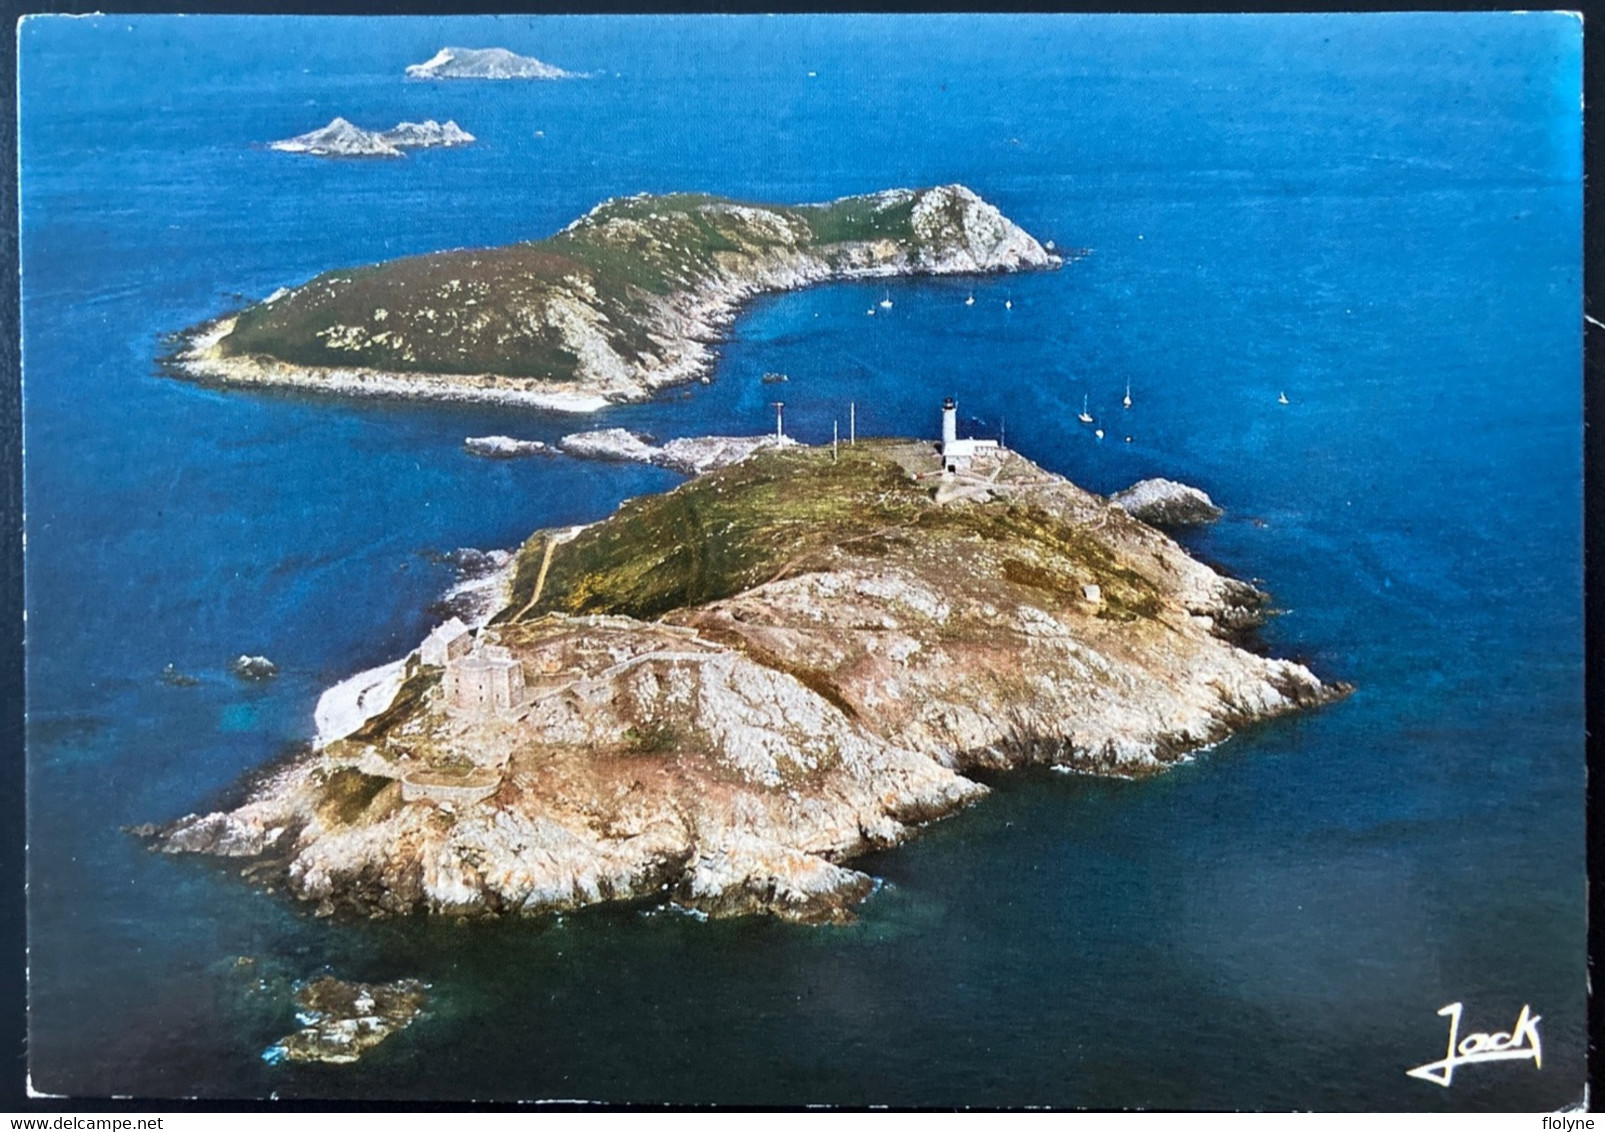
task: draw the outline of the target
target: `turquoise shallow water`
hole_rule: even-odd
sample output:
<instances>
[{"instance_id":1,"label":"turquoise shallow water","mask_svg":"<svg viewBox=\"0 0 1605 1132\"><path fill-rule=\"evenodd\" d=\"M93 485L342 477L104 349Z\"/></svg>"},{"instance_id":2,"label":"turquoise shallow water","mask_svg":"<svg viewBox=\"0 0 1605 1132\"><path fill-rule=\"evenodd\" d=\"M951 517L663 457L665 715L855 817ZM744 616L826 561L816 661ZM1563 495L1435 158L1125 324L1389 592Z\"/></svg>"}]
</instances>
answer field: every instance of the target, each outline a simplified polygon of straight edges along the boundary
<instances>
[{"instance_id":1,"label":"turquoise shallow water","mask_svg":"<svg viewBox=\"0 0 1605 1132\"><path fill-rule=\"evenodd\" d=\"M30 1066L38 1090L98 1094L1207 1107L1541 1108L1579 1097L1584 1054L1579 33L1566 16L367 21L338 35L320 21L146 18L29 21L20 51L27 543ZM855 400L864 434L934 434L938 398L954 392L970 424L1097 491L1161 473L1208 489L1228 516L1188 545L1277 597L1266 645L1358 687L1340 706L1248 732L1157 780L1132 784L1033 773L999 777L987 802L862 865L885 882L853 928L820 930L629 909L502 925L319 922L209 863L151 857L118 827L202 808L244 772L306 738L319 689L416 642L451 574L440 551L513 545L535 526L587 520L679 478L663 471L556 459L495 464L463 453L462 438L496 431L550 440L578 425L557 415L210 392L156 374L162 335L335 265L545 235L613 193L696 189L778 202L953 180L971 185L1034 234L1092 254L1051 275L894 283L892 312L865 317L882 288L844 285L758 301L737 324L713 385L594 418L664 436L761 431L770 420L762 371L785 370L788 430L819 442ZM284 985L326 969L348 978L424 977L436 987L433 1013L354 1068L269 1066L258 1055L294 1024ZM366 126L455 117L480 144L386 163L317 162L260 148L340 114ZM1403 1074L1443 1050L1438 1007L1457 1000L1474 1029L1507 1027L1525 1002L1543 1016L1544 1064L1466 1066L1446 1091ZM405 84L400 72L446 43L502 43L594 76L557 84ZM271 685L241 687L224 670L239 652L266 653L283 671ZM1084 393L1111 433L1101 444L1072 419ZM169 662L202 681L181 689L158 678Z\"/></svg>"}]
</instances>

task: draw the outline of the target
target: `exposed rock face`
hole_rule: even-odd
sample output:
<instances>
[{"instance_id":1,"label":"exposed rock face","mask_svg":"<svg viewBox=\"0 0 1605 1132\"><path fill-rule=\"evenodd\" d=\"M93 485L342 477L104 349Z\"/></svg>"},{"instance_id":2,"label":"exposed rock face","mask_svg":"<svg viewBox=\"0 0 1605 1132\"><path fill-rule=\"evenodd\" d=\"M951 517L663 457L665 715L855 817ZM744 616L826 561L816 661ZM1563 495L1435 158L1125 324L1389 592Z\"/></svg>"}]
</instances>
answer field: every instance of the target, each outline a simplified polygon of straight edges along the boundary
<instances>
[{"instance_id":1,"label":"exposed rock face","mask_svg":"<svg viewBox=\"0 0 1605 1132\"><path fill-rule=\"evenodd\" d=\"M566 435L558 443L563 452L580 457L652 464L693 475L738 463L760 449L792 443L789 439L781 441L772 435L749 437L729 437L713 436L673 439L660 446L652 444L638 435L618 427Z\"/></svg>"},{"instance_id":2,"label":"exposed rock face","mask_svg":"<svg viewBox=\"0 0 1605 1132\"><path fill-rule=\"evenodd\" d=\"M431 118L421 123L403 122L377 135L382 141L399 148L455 147L471 144L477 140L473 135L459 127L455 121L449 120L443 125Z\"/></svg>"},{"instance_id":3,"label":"exposed rock face","mask_svg":"<svg viewBox=\"0 0 1605 1132\"><path fill-rule=\"evenodd\" d=\"M891 845L986 794L966 770L1043 764L1101 774L1150 775L1249 722L1317 705L1344 693L1298 664L1254 655L1237 643L1265 596L1196 562L1166 537L1100 498L1005 452L986 501L939 502L917 476L939 481L939 460L928 445L879 442L842 450L769 449L559 538L536 535L522 551L506 606L485 630L520 663L529 697L516 712L475 712L446 705L439 668L416 666L391 703L352 734L283 768L234 811L182 818L157 836L161 849L260 857L259 872L326 913L533 914L611 900L664 899L717 916L761 912L812 922L846 919L873 882L846 862L866 850Z\"/></svg>"},{"instance_id":4,"label":"exposed rock face","mask_svg":"<svg viewBox=\"0 0 1605 1132\"><path fill-rule=\"evenodd\" d=\"M566 435L558 441L559 448L571 455L587 458L628 462L651 463L657 448L639 435L621 428L611 428Z\"/></svg>"},{"instance_id":5,"label":"exposed rock face","mask_svg":"<svg viewBox=\"0 0 1605 1132\"><path fill-rule=\"evenodd\" d=\"M407 77L418 79L472 79L495 80L522 79L549 80L580 77L574 74L531 57L522 56L503 48L474 49L446 47L425 63L411 65L406 68Z\"/></svg>"},{"instance_id":6,"label":"exposed rock face","mask_svg":"<svg viewBox=\"0 0 1605 1132\"><path fill-rule=\"evenodd\" d=\"M178 375L223 384L278 385L346 394L491 401L583 410L645 397L660 388L705 375L740 306L756 295L837 280L1018 271L1057 267L1061 261L967 187L950 185L922 190L900 189L816 205L759 207L702 195L644 196L606 201L550 239L498 248L441 252L354 271L333 271L226 318L189 330L168 365Z\"/></svg>"},{"instance_id":7,"label":"exposed rock face","mask_svg":"<svg viewBox=\"0 0 1605 1132\"><path fill-rule=\"evenodd\" d=\"M264 1053L264 1060L345 1064L355 1062L366 1052L416 1019L428 1002L427 986L414 978L387 984L346 983L326 975L303 986L295 995L305 1027L278 1042Z\"/></svg>"},{"instance_id":8,"label":"exposed rock face","mask_svg":"<svg viewBox=\"0 0 1605 1132\"><path fill-rule=\"evenodd\" d=\"M1142 521L1158 527L1177 527L1206 524L1215 521L1223 513L1204 491L1165 478L1152 478L1141 481L1110 497L1110 501Z\"/></svg>"},{"instance_id":9,"label":"exposed rock face","mask_svg":"<svg viewBox=\"0 0 1605 1132\"><path fill-rule=\"evenodd\" d=\"M402 157L408 148L447 147L465 145L477 140L452 121L442 124L431 119L421 123L402 122L390 130L374 132L358 127L342 117L336 117L327 126L296 137L270 143L269 148L280 151L330 157Z\"/></svg>"},{"instance_id":10,"label":"exposed rock face","mask_svg":"<svg viewBox=\"0 0 1605 1132\"><path fill-rule=\"evenodd\" d=\"M326 126L292 138L271 142L269 148L283 152L304 153L319 156L354 157L400 157L404 155L397 146L385 140L377 133L360 128L342 117L336 117Z\"/></svg>"}]
</instances>

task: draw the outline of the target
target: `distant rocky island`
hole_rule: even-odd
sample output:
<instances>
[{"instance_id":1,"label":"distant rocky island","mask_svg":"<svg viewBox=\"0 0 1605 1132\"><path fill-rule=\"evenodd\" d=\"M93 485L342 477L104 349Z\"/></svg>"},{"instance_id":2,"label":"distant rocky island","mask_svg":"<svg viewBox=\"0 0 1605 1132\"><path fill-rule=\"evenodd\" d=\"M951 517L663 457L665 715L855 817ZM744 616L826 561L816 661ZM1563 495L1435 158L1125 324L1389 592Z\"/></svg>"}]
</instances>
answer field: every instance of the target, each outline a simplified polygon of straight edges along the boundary
<instances>
[{"instance_id":1,"label":"distant rocky island","mask_svg":"<svg viewBox=\"0 0 1605 1132\"><path fill-rule=\"evenodd\" d=\"M518 79L552 80L582 77L531 57L522 56L503 48L471 49L447 46L426 62L407 66L406 73L409 78L429 80L452 79L508 80Z\"/></svg>"},{"instance_id":2,"label":"distant rocky island","mask_svg":"<svg viewBox=\"0 0 1605 1132\"><path fill-rule=\"evenodd\" d=\"M1039 765L1102 775L1150 776L1249 723L1329 702L1348 691L1292 661L1266 658L1245 648L1267 596L1198 562L1158 529L1003 447L981 445L957 474L928 442L862 441L838 450L772 442L663 494L635 499L590 526L535 532L514 558L497 611L477 631L452 618L405 658L343 683L320 703L320 745L263 775L238 808L183 818L151 834L158 849L231 857L248 877L330 914L532 915L612 901L652 901L715 916L766 913L803 922L842 922L874 887L852 858L899 842L988 793L970 772Z\"/></svg>"},{"instance_id":3,"label":"distant rocky island","mask_svg":"<svg viewBox=\"0 0 1605 1132\"><path fill-rule=\"evenodd\" d=\"M962 184L926 189L897 189L807 206L754 205L701 194L643 195L606 201L550 238L495 248L447 251L326 273L228 316L184 331L167 365L178 376L223 385L288 387L327 393L497 402L578 411L634 400L710 372L716 350L743 303L759 294L842 280L1023 271L1056 268L1062 260Z\"/></svg>"},{"instance_id":4,"label":"distant rocky island","mask_svg":"<svg viewBox=\"0 0 1605 1132\"><path fill-rule=\"evenodd\" d=\"M279 151L329 157L404 157L406 149L461 146L473 143L476 139L450 119L443 125L431 119L421 123L403 122L386 131L369 131L356 126L342 117L336 117L326 126L292 138L269 143L269 148Z\"/></svg>"}]
</instances>

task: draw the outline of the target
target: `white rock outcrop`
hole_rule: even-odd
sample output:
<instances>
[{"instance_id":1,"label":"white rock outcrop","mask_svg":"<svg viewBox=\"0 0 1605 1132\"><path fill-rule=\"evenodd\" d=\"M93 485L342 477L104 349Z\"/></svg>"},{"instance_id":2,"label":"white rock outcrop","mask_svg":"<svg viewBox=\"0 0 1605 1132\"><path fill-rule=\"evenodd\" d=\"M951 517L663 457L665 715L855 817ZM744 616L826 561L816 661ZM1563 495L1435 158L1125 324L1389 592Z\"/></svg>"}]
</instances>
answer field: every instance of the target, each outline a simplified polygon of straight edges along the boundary
<instances>
[{"instance_id":1,"label":"white rock outcrop","mask_svg":"<svg viewBox=\"0 0 1605 1132\"><path fill-rule=\"evenodd\" d=\"M662 445L653 445L639 435L619 427L569 434L559 440L558 447L570 455L587 458L651 464L690 474L696 474L741 462L760 449L793 443L789 438L780 441L773 435L742 437L711 436L673 439Z\"/></svg>"},{"instance_id":2,"label":"white rock outcrop","mask_svg":"<svg viewBox=\"0 0 1605 1132\"><path fill-rule=\"evenodd\" d=\"M452 121L441 124L431 119L421 123L403 122L388 130L372 131L361 128L342 117L336 117L326 126L295 137L269 143L269 148L278 151L329 157L403 157L406 149L470 145L476 139ZM277 292L271 301L282 298Z\"/></svg>"},{"instance_id":3,"label":"white rock outcrop","mask_svg":"<svg viewBox=\"0 0 1605 1132\"><path fill-rule=\"evenodd\" d=\"M400 148L456 147L471 144L477 140L474 136L461 128L452 119L442 124L431 118L421 123L401 122L396 126L377 135L384 143Z\"/></svg>"},{"instance_id":4,"label":"white rock outcrop","mask_svg":"<svg viewBox=\"0 0 1605 1132\"><path fill-rule=\"evenodd\" d=\"M409 78L428 80L453 79L507 80L513 79L550 80L580 77L572 73L532 57L522 56L504 48L472 49L446 46L426 62L408 66L405 73Z\"/></svg>"},{"instance_id":5,"label":"white rock outcrop","mask_svg":"<svg viewBox=\"0 0 1605 1132\"><path fill-rule=\"evenodd\" d=\"M465 438L464 448L472 454L488 458L505 459L551 453L551 448L543 442L532 440L523 440L501 435Z\"/></svg>"},{"instance_id":6,"label":"white rock outcrop","mask_svg":"<svg viewBox=\"0 0 1605 1132\"><path fill-rule=\"evenodd\" d=\"M1163 527L1175 527L1208 524L1219 518L1223 512L1203 490L1165 478L1149 478L1110 496L1110 501L1144 522Z\"/></svg>"}]
</instances>

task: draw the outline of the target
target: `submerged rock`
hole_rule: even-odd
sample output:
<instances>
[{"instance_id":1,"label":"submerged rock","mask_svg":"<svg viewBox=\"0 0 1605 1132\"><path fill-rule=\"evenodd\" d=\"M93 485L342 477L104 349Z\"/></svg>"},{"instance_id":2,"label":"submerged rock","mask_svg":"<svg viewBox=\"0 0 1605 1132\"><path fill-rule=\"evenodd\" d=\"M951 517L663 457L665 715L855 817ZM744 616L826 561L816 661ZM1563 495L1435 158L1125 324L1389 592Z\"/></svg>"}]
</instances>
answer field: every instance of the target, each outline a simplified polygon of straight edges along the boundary
<instances>
[{"instance_id":1,"label":"submerged rock","mask_svg":"<svg viewBox=\"0 0 1605 1132\"><path fill-rule=\"evenodd\" d=\"M874 886L850 859L900 842L988 793L968 772L1038 764L1122 777L1154 774L1251 722L1309 708L1345 694L1295 662L1258 656L1239 646L1266 596L1193 560L1172 540L1099 497L1006 452L983 500L933 497L941 463L930 444L861 441L833 458L829 448L766 448L664 494L628 501L609 519L561 533L537 532L518 554L501 610L475 643L484 669L518 667L517 695L498 708L446 662L413 670L386 709L351 736L296 759L232 810L178 820L156 839L163 849L258 857L251 876L331 914L533 915L610 901L657 899L713 916L765 913L805 922L842 922Z\"/></svg>"},{"instance_id":2,"label":"submerged rock","mask_svg":"<svg viewBox=\"0 0 1605 1132\"><path fill-rule=\"evenodd\" d=\"M1110 501L1138 519L1159 527L1175 527L1209 524L1224 514L1202 490L1165 478L1149 478L1110 496Z\"/></svg>"},{"instance_id":3,"label":"submerged rock","mask_svg":"<svg viewBox=\"0 0 1605 1132\"><path fill-rule=\"evenodd\" d=\"M326 975L301 987L295 997L300 1008L298 1019L305 1023L304 1028L280 1040L263 1054L264 1060L275 1062L283 1060L337 1064L349 1064L396 1032L409 1026L422 1012L428 1002L427 984L412 978L385 984L347 983Z\"/></svg>"},{"instance_id":4,"label":"submerged rock","mask_svg":"<svg viewBox=\"0 0 1605 1132\"><path fill-rule=\"evenodd\" d=\"M163 683L177 687L192 687L201 684L199 679L181 671L173 664L169 663L162 671L161 676Z\"/></svg>"},{"instance_id":5,"label":"submerged rock","mask_svg":"<svg viewBox=\"0 0 1605 1132\"><path fill-rule=\"evenodd\" d=\"M446 46L425 63L410 65L406 68L407 77L417 79L470 79L497 80L520 79L551 80L580 77L574 74L531 57L519 55L504 48L471 49Z\"/></svg>"}]
</instances>

